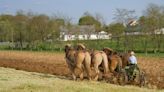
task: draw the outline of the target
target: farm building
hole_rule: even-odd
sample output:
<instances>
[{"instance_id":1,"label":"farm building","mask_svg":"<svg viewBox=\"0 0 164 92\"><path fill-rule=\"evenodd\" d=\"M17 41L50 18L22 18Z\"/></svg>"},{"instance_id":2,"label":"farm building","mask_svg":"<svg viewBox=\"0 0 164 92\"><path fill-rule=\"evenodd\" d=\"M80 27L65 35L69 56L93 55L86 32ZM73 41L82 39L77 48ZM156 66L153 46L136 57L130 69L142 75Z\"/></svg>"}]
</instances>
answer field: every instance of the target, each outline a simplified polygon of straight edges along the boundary
<instances>
[{"instance_id":1,"label":"farm building","mask_svg":"<svg viewBox=\"0 0 164 92\"><path fill-rule=\"evenodd\" d=\"M67 29L69 28L60 27L60 40L64 41L73 40L89 40L104 39L109 39L111 38L111 34L106 33L108 32L103 31L97 32L95 31L95 27L93 26L76 26L71 28Z\"/></svg>"},{"instance_id":2,"label":"farm building","mask_svg":"<svg viewBox=\"0 0 164 92\"><path fill-rule=\"evenodd\" d=\"M159 29L155 30L155 34L164 34L164 28Z\"/></svg>"},{"instance_id":3,"label":"farm building","mask_svg":"<svg viewBox=\"0 0 164 92\"><path fill-rule=\"evenodd\" d=\"M141 31L142 27L143 26L139 26L141 25L135 20L131 20L126 26L127 28L124 34L125 36L125 34L128 35L139 35L150 34L148 35L152 34L156 34L159 35L160 34L164 34L164 28L157 29L153 31L154 32L149 31L145 33Z\"/></svg>"}]
</instances>

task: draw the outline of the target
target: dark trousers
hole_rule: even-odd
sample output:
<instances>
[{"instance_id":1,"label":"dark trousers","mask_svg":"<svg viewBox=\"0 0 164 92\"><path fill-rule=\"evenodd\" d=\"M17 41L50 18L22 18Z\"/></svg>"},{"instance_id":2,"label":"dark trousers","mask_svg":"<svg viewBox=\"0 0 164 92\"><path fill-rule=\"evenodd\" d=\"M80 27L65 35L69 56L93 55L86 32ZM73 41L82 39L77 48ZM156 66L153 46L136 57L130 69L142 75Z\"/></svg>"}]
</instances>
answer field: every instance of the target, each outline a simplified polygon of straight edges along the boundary
<instances>
[{"instance_id":1,"label":"dark trousers","mask_svg":"<svg viewBox=\"0 0 164 92\"><path fill-rule=\"evenodd\" d=\"M128 66L129 68L127 70L128 79L130 80L135 76L135 72L133 71L139 71L139 68L137 64L129 64Z\"/></svg>"}]
</instances>

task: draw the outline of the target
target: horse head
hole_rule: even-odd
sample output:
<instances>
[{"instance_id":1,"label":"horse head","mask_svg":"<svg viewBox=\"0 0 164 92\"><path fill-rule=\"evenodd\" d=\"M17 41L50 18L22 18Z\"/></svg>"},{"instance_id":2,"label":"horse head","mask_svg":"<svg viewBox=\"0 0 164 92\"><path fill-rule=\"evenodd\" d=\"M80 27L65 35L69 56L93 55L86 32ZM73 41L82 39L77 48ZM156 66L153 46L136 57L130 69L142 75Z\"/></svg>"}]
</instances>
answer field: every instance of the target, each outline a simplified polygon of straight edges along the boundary
<instances>
[{"instance_id":1,"label":"horse head","mask_svg":"<svg viewBox=\"0 0 164 92\"><path fill-rule=\"evenodd\" d=\"M78 44L77 45L77 50L86 50L86 49L85 45L84 45L80 43Z\"/></svg>"},{"instance_id":2,"label":"horse head","mask_svg":"<svg viewBox=\"0 0 164 92\"><path fill-rule=\"evenodd\" d=\"M72 49L72 45L70 44L66 44L65 47L65 53L69 53L67 52Z\"/></svg>"},{"instance_id":3,"label":"horse head","mask_svg":"<svg viewBox=\"0 0 164 92\"><path fill-rule=\"evenodd\" d=\"M105 47L104 49L103 47L103 50L107 55L108 56L113 54L113 50L110 48Z\"/></svg>"}]
</instances>

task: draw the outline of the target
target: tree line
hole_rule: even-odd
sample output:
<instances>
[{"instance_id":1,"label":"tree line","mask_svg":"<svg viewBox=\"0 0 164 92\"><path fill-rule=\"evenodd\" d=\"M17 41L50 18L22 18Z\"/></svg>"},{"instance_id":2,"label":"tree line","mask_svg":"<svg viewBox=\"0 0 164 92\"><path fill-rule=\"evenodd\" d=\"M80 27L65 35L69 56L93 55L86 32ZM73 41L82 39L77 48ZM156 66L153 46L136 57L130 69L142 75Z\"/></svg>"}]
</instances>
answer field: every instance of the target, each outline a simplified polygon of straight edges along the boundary
<instances>
[{"instance_id":1,"label":"tree line","mask_svg":"<svg viewBox=\"0 0 164 92\"><path fill-rule=\"evenodd\" d=\"M24 11L19 11L15 14L17 15L1 14L0 17L0 42L9 42L9 46L7 46L11 49L25 49L23 48L30 49L45 48L46 46L50 46L49 48L57 47L61 48L61 45L57 45L58 44L64 44L64 43L60 41L60 27L62 26L69 29L70 28L74 26L81 25L94 25L96 32L98 32L102 30L112 34L112 39L110 40L111 44L114 41L116 45L115 46L116 49L123 48L121 49L125 51L129 49L135 49L138 47L142 50L147 53L150 50L156 53L156 52L160 51L164 51L164 38L162 32L157 34L156 31L161 30L164 26L164 6L159 6L155 4L149 4L147 8L144 11L142 16L137 17L134 10L120 9L116 9L114 15L114 22L107 24L106 25L105 20L102 15L97 13L98 14L93 15L88 12L85 12L79 19L78 24L74 24L71 22L71 18L64 16L57 15L53 16L48 16L44 14L36 14L32 12L25 13ZM132 20L137 20L138 23L134 26L128 26L128 22ZM140 34L136 35L134 33L136 32L140 32ZM129 36L128 33L132 33ZM98 44L101 44L101 40L100 43ZM56 45L55 44L52 43L56 43Z\"/></svg>"}]
</instances>

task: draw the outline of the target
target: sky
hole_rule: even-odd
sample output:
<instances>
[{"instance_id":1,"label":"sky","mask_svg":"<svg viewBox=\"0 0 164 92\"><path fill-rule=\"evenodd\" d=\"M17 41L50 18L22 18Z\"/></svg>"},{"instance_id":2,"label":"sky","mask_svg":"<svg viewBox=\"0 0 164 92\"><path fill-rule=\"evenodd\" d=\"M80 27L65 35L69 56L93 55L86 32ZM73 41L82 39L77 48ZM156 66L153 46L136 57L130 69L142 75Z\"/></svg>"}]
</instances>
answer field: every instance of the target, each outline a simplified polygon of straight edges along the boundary
<instances>
[{"instance_id":1,"label":"sky","mask_svg":"<svg viewBox=\"0 0 164 92\"><path fill-rule=\"evenodd\" d=\"M99 14L102 16L103 16L105 23L111 23L113 20L115 11L117 8L120 9L135 10L135 13L138 17L142 15L144 10L147 8L150 3L156 4L160 6L163 5L164 5L164 0L0 0L0 14L16 14L17 11L24 10L22 11L27 12L31 11L38 14L45 14L49 16L58 15L65 16L71 18L73 23L77 23L79 19L84 13L84 12L88 12L92 14L94 16L95 14Z\"/></svg>"}]
</instances>

